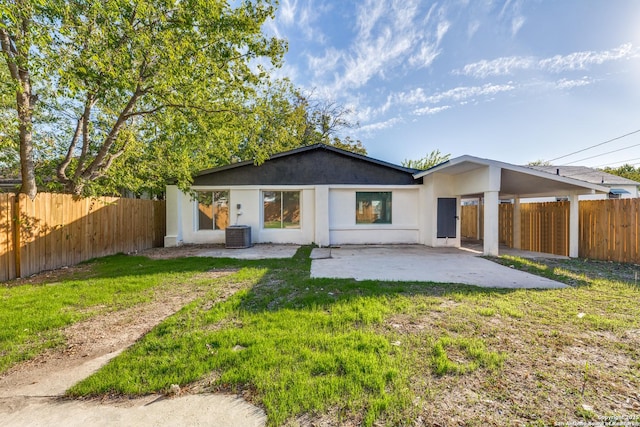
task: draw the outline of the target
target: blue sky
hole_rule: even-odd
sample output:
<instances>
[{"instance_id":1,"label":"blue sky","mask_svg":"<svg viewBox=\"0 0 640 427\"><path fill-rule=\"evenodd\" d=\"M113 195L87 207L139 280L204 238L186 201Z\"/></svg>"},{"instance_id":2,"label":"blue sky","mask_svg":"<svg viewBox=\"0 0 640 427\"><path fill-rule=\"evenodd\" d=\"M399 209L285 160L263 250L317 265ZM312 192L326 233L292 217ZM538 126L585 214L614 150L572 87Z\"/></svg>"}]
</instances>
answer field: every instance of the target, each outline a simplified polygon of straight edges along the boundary
<instances>
[{"instance_id":1,"label":"blue sky","mask_svg":"<svg viewBox=\"0 0 640 427\"><path fill-rule=\"evenodd\" d=\"M348 133L361 140L372 157L397 163L406 158L420 158L435 148L455 156L467 154L519 164L539 159L550 160L640 129L640 0L463 0L442 2L403 0L281 0L276 19L268 24L267 30L289 41L284 67L278 73L289 77L298 86L349 107L360 127ZM624 161L640 164L640 137L638 133L584 152L557 160L554 164L609 165L618 166ZM600 154L620 149L616 154Z\"/></svg>"}]
</instances>

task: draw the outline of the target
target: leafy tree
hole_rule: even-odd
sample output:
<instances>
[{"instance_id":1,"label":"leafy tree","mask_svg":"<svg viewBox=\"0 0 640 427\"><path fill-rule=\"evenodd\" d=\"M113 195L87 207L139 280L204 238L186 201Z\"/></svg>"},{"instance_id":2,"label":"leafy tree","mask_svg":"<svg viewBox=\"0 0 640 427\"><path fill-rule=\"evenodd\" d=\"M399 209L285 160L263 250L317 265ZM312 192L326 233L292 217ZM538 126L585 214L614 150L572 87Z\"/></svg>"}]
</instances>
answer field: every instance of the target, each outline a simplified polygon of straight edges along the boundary
<instances>
[{"instance_id":1,"label":"leafy tree","mask_svg":"<svg viewBox=\"0 0 640 427\"><path fill-rule=\"evenodd\" d=\"M6 64L11 84L3 84L3 96L7 95L7 90L12 91L15 96L15 108L17 116L22 183L21 191L33 198L37 192L35 178L33 144L33 112L36 101L33 91L32 80L32 68L36 63L36 57L40 51L36 48L45 44L49 38L49 33L46 28L54 13L55 5L47 5L44 1L28 0L15 0L0 3L0 44Z\"/></svg>"},{"instance_id":2,"label":"leafy tree","mask_svg":"<svg viewBox=\"0 0 640 427\"><path fill-rule=\"evenodd\" d=\"M423 158L415 160L410 160L406 159L401 162L402 166L409 168L417 169L421 170L425 170L437 165L446 161L450 158L451 154L442 154L439 149L436 149L427 154Z\"/></svg>"},{"instance_id":3,"label":"leafy tree","mask_svg":"<svg viewBox=\"0 0 640 427\"><path fill-rule=\"evenodd\" d=\"M551 166L551 162L547 161L541 159L537 159L539 160L532 161L526 164L529 166Z\"/></svg>"},{"instance_id":4,"label":"leafy tree","mask_svg":"<svg viewBox=\"0 0 640 427\"><path fill-rule=\"evenodd\" d=\"M250 160L260 163L273 154L300 146L304 125L304 116L291 101L293 87L286 81L279 81L264 87L241 113L231 112L210 117L199 114L169 113L154 116L142 131L145 136L131 142L133 148L114 165L109 174L95 183L101 192L116 193L123 187L138 194L144 192L155 194L162 193L167 182L173 181L183 188L188 187L194 172L239 161Z\"/></svg>"},{"instance_id":5,"label":"leafy tree","mask_svg":"<svg viewBox=\"0 0 640 427\"><path fill-rule=\"evenodd\" d=\"M18 176L20 172L19 168L18 143L16 137L18 133L15 107L15 96L11 97L11 80L6 67L0 67L0 177L13 177Z\"/></svg>"},{"instance_id":6,"label":"leafy tree","mask_svg":"<svg viewBox=\"0 0 640 427\"><path fill-rule=\"evenodd\" d=\"M218 152L239 148L259 159L265 156L265 147L246 135L243 119L255 115L256 98L269 82L269 67L279 65L286 46L283 41L265 36L261 29L265 21L274 16L273 0L246 0L230 4L223 0L127 0L91 1L15 0L0 3L0 39L15 95L23 187L21 191L33 197L36 193L35 176L36 151L41 152L42 170L54 169L57 182L66 191L79 194L96 192L90 187L104 185L105 180L116 186L139 172L130 169L131 163L143 167L135 158L138 154L156 164L160 154L178 168L190 151L205 151L197 145L210 135L201 131L213 131L213 141L219 142L231 134L230 142L217 148ZM139 176L158 174L162 169L150 167ZM51 123L33 122L36 115L50 118ZM179 178L185 170L164 171Z\"/></svg>"},{"instance_id":7,"label":"leafy tree","mask_svg":"<svg viewBox=\"0 0 640 427\"><path fill-rule=\"evenodd\" d=\"M617 168L605 167L603 170L608 173L619 176L639 182L640 182L640 167L637 168L630 164L626 164Z\"/></svg>"},{"instance_id":8,"label":"leafy tree","mask_svg":"<svg viewBox=\"0 0 640 427\"><path fill-rule=\"evenodd\" d=\"M342 139L335 137L327 144L337 148L363 155L367 155L367 151L363 144L360 140L353 140L351 137L347 136Z\"/></svg>"},{"instance_id":9,"label":"leafy tree","mask_svg":"<svg viewBox=\"0 0 640 427\"><path fill-rule=\"evenodd\" d=\"M303 111L305 124L301 145L310 145L321 143L364 155L368 154L366 149L360 140L354 140L348 136L341 139L341 136L346 130L358 127L358 123L351 120L350 118L352 111L341 104L334 101L329 101L317 98L312 93L307 95L297 94L296 104Z\"/></svg>"}]
</instances>

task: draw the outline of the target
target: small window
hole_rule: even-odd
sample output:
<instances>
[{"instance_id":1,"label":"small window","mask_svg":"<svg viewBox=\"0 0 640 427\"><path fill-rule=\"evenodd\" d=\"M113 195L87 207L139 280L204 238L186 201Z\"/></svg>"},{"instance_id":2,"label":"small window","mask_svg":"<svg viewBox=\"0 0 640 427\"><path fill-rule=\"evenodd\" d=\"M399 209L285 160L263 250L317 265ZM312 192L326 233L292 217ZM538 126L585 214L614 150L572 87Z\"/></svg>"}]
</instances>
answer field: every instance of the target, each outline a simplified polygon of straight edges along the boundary
<instances>
[{"instance_id":1,"label":"small window","mask_svg":"<svg viewBox=\"0 0 640 427\"><path fill-rule=\"evenodd\" d=\"M203 191L197 192L198 210L198 230L225 230L229 224L229 190L224 191Z\"/></svg>"},{"instance_id":2,"label":"small window","mask_svg":"<svg viewBox=\"0 0 640 427\"><path fill-rule=\"evenodd\" d=\"M266 229L300 229L300 191L264 191L263 196L264 221L263 224Z\"/></svg>"},{"instance_id":3,"label":"small window","mask_svg":"<svg viewBox=\"0 0 640 427\"><path fill-rule=\"evenodd\" d=\"M392 224L392 192L356 192L356 224Z\"/></svg>"}]
</instances>

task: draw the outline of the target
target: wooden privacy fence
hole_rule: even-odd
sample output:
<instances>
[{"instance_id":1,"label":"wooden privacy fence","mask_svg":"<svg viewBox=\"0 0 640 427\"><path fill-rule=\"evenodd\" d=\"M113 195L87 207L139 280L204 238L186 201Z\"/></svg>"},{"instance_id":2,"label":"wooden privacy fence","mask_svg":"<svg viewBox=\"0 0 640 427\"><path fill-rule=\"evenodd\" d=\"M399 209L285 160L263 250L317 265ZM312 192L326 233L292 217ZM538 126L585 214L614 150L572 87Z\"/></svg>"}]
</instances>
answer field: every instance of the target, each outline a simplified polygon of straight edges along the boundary
<instances>
[{"instance_id":1,"label":"wooden privacy fence","mask_svg":"<svg viewBox=\"0 0 640 427\"><path fill-rule=\"evenodd\" d=\"M121 252L133 252L163 245L165 230L165 201L157 201L108 197L92 198L80 198L64 194L39 193L33 201L24 195L0 194L0 281L29 276L38 272L75 264L93 258Z\"/></svg>"},{"instance_id":2,"label":"wooden privacy fence","mask_svg":"<svg viewBox=\"0 0 640 427\"><path fill-rule=\"evenodd\" d=\"M520 205L521 216L521 249L538 252L569 256L569 202L548 202L546 203L524 203Z\"/></svg>"},{"instance_id":3,"label":"wooden privacy fence","mask_svg":"<svg viewBox=\"0 0 640 427\"><path fill-rule=\"evenodd\" d=\"M604 200L580 202L580 257L614 261L629 262L640 264L640 225L639 221L640 199L634 199Z\"/></svg>"},{"instance_id":4,"label":"wooden privacy fence","mask_svg":"<svg viewBox=\"0 0 640 427\"><path fill-rule=\"evenodd\" d=\"M622 262L640 263L640 199L616 199L610 200L584 201L579 202L579 257ZM550 202L548 203L521 203L520 208L520 222L521 249L525 250L563 255L569 255L569 202ZM483 206L462 206L461 219L461 237L482 239L482 222ZM501 204L499 208L499 242L509 247L513 247L513 204Z\"/></svg>"}]
</instances>

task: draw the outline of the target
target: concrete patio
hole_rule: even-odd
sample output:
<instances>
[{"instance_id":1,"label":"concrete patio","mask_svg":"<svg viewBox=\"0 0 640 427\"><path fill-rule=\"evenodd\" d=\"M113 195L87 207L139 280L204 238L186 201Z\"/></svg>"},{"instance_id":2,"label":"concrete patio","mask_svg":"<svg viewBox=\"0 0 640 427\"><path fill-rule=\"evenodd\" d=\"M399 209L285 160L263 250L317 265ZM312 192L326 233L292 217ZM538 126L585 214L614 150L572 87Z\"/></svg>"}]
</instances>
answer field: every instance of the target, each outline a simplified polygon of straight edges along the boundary
<instances>
[{"instance_id":1,"label":"concrete patio","mask_svg":"<svg viewBox=\"0 0 640 427\"><path fill-rule=\"evenodd\" d=\"M349 278L359 280L401 281L454 283L473 285L482 287L548 289L568 287L565 284L500 265L480 257L483 247L467 242L463 248L433 248L421 245L346 245L339 247L314 248L311 255L312 261L311 278ZM296 245L258 244L249 248L241 249L228 249L221 245L208 245L201 248L196 245L189 245L189 256L197 256L219 258L232 258L250 260L284 258L292 258L300 246ZM560 256L505 248L501 248L501 253L529 258L567 258Z\"/></svg>"},{"instance_id":2,"label":"concrete patio","mask_svg":"<svg viewBox=\"0 0 640 427\"><path fill-rule=\"evenodd\" d=\"M359 280L404 281L455 283L473 285L482 287L543 289L566 288L565 284L500 265L496 263L477 256L474 250L464 250L453 248L432 248L420 245L386 245L382 246L368 245L350 245L334 248L317 248L312 251L311 278L351 278Z\"/></svg>"}]
</instances>

